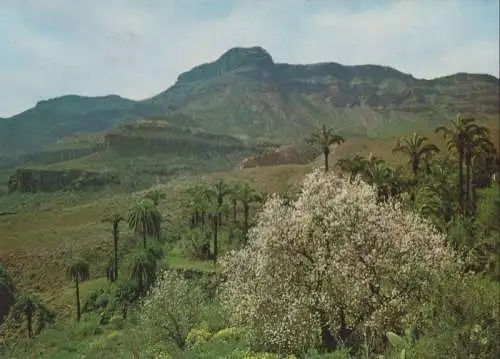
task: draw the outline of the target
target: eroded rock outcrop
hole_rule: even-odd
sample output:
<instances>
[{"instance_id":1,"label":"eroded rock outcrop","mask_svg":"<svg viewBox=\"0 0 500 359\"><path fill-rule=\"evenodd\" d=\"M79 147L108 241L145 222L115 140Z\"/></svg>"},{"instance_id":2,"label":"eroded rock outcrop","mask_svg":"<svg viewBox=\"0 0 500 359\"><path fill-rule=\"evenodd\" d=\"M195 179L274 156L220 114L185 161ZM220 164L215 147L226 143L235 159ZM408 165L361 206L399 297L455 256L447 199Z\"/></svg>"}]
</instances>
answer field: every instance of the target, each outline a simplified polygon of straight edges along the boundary
<instances>
[{"instance_id":1,"label":"eroded rock outcrop","mask_svg":"<svg viewBox=\"0 0 500 359\"><path fill-rule=\"evenodd\" d=\"M288 146L269 150L259 155L246 158L240 162L239 167L241 169L263 166L285 165L302 164L307 164L316 158L318 154L316 150L311 147L301 146Z\"/></svg>"},{"instance_id":2,"label":"eroded rock outcrop","mask_svg":"<svg viewBox=\"0 0 500 359\"><path fill-rule=\"evenodd\" d=\"M186 128L175 126L163 121L144 121L129 125L124 125L115 130L108 132L105 136L106 147L121 152L137 151L170 153L182 155L195 153L200 154L213 152L228 153L245 149L246 147L244 142L232 136L207 133L195 128Z\"/></svg>"},{"instance_id":3,"label":"eroded rock outcrop","mask_svg":"<svg viewBox=\"0 0 500 359\"><path fill-rule=\"evenodd\" d=\"M31 192L53 192L70 188L78 189L99 188L114 184L118 184L119 180L116 174L108 172L98 172L83 170L54 170L32 169L25 168L16 170L16 173L9 178L8 185L9 192L17 191L22 193Z\"/></svg>"}]
</instances>

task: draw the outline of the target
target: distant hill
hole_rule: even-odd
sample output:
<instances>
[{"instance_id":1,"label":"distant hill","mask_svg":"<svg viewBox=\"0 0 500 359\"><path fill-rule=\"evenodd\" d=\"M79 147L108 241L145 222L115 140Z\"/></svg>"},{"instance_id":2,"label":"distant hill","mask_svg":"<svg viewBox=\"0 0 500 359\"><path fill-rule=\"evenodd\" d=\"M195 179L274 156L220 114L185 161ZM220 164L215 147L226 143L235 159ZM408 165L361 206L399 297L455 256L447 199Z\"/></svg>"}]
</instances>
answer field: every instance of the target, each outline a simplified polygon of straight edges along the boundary
<instances>
[{"instance_id":1,"label":"distant hill","mask_svg":"<svg viewBox=\"0 0 500 359\"><path fill-rule=\"evenodd\" d=\"M141 120L133 123L120 125L116 128L98 135L83 134L61 141L34 154L25 156L23 165L3 171L8 192L52 192L69 188L86 189L93 189L119 185L134 189L148 187L159 181L165 181L181 174L199 174L208 172L233 169L242 158L256 155L266 150L268 145L264 143L254 143L226 135L208 133L198 128L176 125L163 120Z\"/></svg>"},{"instance_id":2,"label":"distant hill","mask_svg":"<svg viewBox=\"0 0 500 359\"><path fill-rule=\"evenodd\" d=\"M400 134L409 130L428 130L455 116L457 112L474 115L483 121L492 123L497 121L499 110L499 79L489 75L460 73L431 80L418 79L389 67L374 65L346 66L334 62L305 65L275 63L269 53L260 47L230 49L215 61L200 65L180 75L176 83L164 92L143 101L132 101L115 95L91 98L71 95L40 102L33 108L13 117L0 121L0 158L39 150L43 146L79 131L91 132L111 129L124 122L131 122L141 117L168 116L175 118L174 123L196 127L208 132L232 135L242 139L248 138L274 141L304 137L319 121L334 126L347 137L356 135L373 136Z\"/></svg>"},{"instance_id":3,"label":"distant hill","mask_svg":"<svg viewBox=\"0 0 500 359\"><path fill-rule=\"evenodd\" d=\"M91 132L105 130L115 127L119 123L125 121L132 121L141 116L159 113L159 109L154 109L149 105L130 100L114 95L99 97L85 97L73 95L68 95L57 98L38 102L35 107L9 118L0 121L0 156L20 154L37 151L43 146L65 137L81 131Z\"/></svg>"}]
</instances>

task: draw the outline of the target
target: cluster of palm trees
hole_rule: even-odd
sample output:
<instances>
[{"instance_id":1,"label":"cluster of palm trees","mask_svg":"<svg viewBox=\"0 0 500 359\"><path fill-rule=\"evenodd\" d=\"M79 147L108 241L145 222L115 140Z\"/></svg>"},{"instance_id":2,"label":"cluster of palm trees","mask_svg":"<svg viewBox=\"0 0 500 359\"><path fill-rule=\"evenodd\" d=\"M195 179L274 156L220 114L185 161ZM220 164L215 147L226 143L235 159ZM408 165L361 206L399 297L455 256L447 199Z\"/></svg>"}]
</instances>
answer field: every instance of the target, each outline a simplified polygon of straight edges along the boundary
<instances>
[{"instance_id":1,"label":"cluster of palm trees","mask_svg":"<svg viewBox=\"0 0 500 359\"><path fill-rule=\"evenodd\" d=\"M199 257L204 259L211 258L216 265L219 251L219 238L223 225L227 224L229 231L229 240L231 244L234 237L234 229L241 227L241 243L245 244L248 238L250 211L252 204L261 202L264 197L247 183L238 183L231 185L219 179L214 181L209 185L196 185L190 188L186 192L188 199L187 208L189 212L189 226L191 230L197 230L201 231L202 243L200 250ZM238 213L242 213L242 222L241 226L239 224ZM210 253L210 236L212 239L212 253Z\"/></svg>"},{"instance_id":2,"label":"cluster of palm trees","mask_svg":"<svg viewBox=\"0 0 500 359\"><path fill-rule=\"evenodd\" d=\"M470 216L474 214L476 201L475 188L484 187L490 184L498 171L500 165L499 154L488 137L489 133L487 128L478 124L473 118L463 118L459 114L449 127L443 126L436 128L435 132L442 135L451 154L456 157L452 165L456 167L458 172L457 191L457 199L462 216ZM437 177L445 169L438 166L432 166L436 154L440 153L440 149L434 144L430 143L427 137L414 133L398 140L393 150L394 154L401 153L408 157L408 166L411 174L411 178L405 178L403 169L395 169L389 166L381 159L371 154L366 158L358 154L348 159L341 159L337 161L337 166L344 172L349 174L351 180L359 175L367 182L376 185L382 198L411 190L411 198L414 199L416 192L424 190L426 176ZM486 174L487 180L478 181ZM324 144L329 143L325 139Z\"/></svg>"},{"instance_id":3,"label":"cluster of palm trees","mask_svg":"<svg viewBox=\"0 0 500 359\"><path fill-rule=\"evenodd\" d=\"M452 122L450 127L443 126L436 128L436 132L443 134L447 145L450 150L454 150L457 156L458 164L458 198L460 207L464 215L472 214L475 209L475 193L473 184L472 171L475 163L479 164L482 161L487 162L492 159L498 162L498 154L493 144L488 138L488 128L478 125L473 118L464 118L457 114L456 120Z\"/></svg>"}]
</instances>

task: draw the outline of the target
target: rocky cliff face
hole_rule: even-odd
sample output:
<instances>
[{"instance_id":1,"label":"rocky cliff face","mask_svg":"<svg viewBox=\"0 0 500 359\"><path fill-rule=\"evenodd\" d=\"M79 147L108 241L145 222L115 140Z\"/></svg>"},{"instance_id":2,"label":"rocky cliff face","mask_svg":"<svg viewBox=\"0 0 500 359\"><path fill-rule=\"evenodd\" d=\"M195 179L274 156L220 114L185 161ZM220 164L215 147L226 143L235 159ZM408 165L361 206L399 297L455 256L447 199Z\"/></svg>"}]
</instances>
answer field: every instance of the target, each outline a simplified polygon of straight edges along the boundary
<instances>
[{"instance_id":1,"label":"rocky cliff face","mask_svg":"<svg viewBox=\"0 0 500 359\"><path fill-rule=\"evenodd\" d=\"M24 169L19 169L9 178L8 185L9 192L17 191L22 193L31 192L53 192L69 188L81 189L94 188L101 188L110 185L119 183L118 177L112 173L77 170L56 171L52 170Z\"/></svg>"},{"instance_id":2,"label":"rocky cliff face","mask_svg":"<svg viewBox=\"0 0 500 359\"><path fill-rule=\"evenodd\" d=\"M139 151L143 152L176 154L181 155L208 155L213 152L221 154L230 153L247 149L247 147L244 142L231 136L206 133L194 128L174 126L165 121L149 121L145 120L134 124L120 126L117 130L111 131L105 135L106 146L111 149L121 152Z\"/></svg>"}]
</instances>

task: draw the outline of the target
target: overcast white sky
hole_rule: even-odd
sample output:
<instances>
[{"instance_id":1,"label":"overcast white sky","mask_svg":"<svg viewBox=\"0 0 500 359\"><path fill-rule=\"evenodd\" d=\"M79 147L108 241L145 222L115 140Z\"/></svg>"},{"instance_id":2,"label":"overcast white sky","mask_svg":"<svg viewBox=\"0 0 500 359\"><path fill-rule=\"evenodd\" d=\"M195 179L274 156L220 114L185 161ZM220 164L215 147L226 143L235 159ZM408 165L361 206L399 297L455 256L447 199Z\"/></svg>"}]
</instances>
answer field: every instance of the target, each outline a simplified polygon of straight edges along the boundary
<instances>
[{"instance_id":1,"label":"overcast white sky","mask_svg":"<svg viewBox=\"0 0 500 359\"><path fill-rule=\"evenodd\" d=\"M348 65L372 63L391 66L420 78L430 78L458 72L488 73L499 77L499 0L217 0L0 0L0 116L9 116L33 106L37 101L70 93L93 96L115 94L134 99L147 98L164 90L174 83L179 74L200 63L214 60L232 46L261 46L268 50L276 62L305 63L333 61Z\"/></svg>"}]
</instances>

